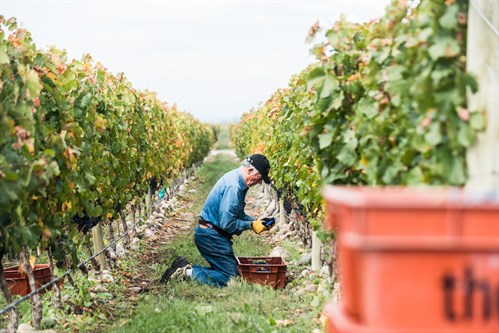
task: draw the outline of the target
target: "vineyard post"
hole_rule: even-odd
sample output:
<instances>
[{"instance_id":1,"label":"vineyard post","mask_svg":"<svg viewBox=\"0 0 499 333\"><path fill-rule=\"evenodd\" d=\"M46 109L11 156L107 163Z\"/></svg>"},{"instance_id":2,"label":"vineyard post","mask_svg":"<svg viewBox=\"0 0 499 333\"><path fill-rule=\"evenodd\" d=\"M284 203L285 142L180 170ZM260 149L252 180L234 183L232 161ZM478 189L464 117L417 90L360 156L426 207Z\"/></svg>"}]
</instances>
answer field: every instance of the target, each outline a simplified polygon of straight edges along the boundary
<instances>
[{"instance_id":1,"label":"vineyard post","mask_svg":"<svg viewBox=\"0 0 499 333\"><path fill-rule=\"evenodd\" d=\"M115 237L113 225L113 221L111 218L108 222L109 235L109 239L111 243L111 248L114 250L112 251L116 251ZM119 229L118 232L119 234ZM118 224L119 226L119 223Z\"/></svg>"},{"instance_id":2,"label":"vineyard post","mask_svg":"<svg viewBox=\"0 0 499 333\"><path fill-rule=\"evenodd\" d=\"M54 303L56 307L62 309L61 296L59 285L59 283L55 283L53 287L54 289L55 296ZM53 257L51 248L52 247L48 246L47 251L47 255L49 263L49 267L51 275L51 276L55 276L54 269Z\"/></svg>"},{"instance_id":3,"label":"vineyard post","mask_svg":"<svg viewBox=\"0 0 499 333\"><path fill-rule=\"evenodd\" d=\"M36 282L33 270L30 264L29 259L29 254L27 248L23 247L20 253L20 260L24 267L31 291L36 290ZM33 326L35 329L39 329L42 316L42 302L39 294L34 294L32 298L33 303L32 316Z\"/></svg>"},{"instance_id":4,"label":"vineyard post","mask_svg":"<svg viewBox=\"0 0 499 333\"><path fill-rule=\"evenodd\" d=\"M467 98L467 108L472 114L483 112L487 121L487 125L484 131L478 134L476 142L467 150L467 158L469 177L466 183L466 188L485 190L497 190L499 186L499 152L497 148L499 144L499 97L497 90L499 79L497 51L499 47L499 22L494 17L495 7L497 10L497 4L493 2L470 1L468 20L467 54L466 59L467 71L475 75L480 89L473 95L469 90Z\"/></svg>"},{"instance_id":5,"label":"vineyard post","mask_svg":"<svg viewBox=\"0 0 499 333\"><path fill-rule=\"evenodd\" d=\"M8 304L12 303L12 296L10 292L10 290L6 281L5 275L3 267L1 260L3 256L0 256L0 278L1 288L5 296L5 298ZM18 315L15 308L14 308L9 311L9 321L7 325L7 333L14 333L17 331L18 321Z\"/></svg>"},{"instance_id":6,"label":"vineyard post","mask_svg":"<svg viewBox=\"0 0 499 333\"><path fill-rule=\"evenodd\" d=\"M152 193L150 188L149 187L146 197L146 216L150 214L151 212L151 201Z\"/></svg>"},{"instance_id":7,"label":"vineyard post","mask_svg":"<svg viewBox=\"0 0 499 333\"><path fill-rule=\"evenodd\" d=\"M281 197L279 200L279 218L278 223L280 226L284 225L285 221L285 215L286 213L284 207L284 197L282 194Z\"/></svg>"},{"instance_id":8,"label":"vineyard post","mask_svg":"<svg viewBox=\"0 0 499 333\"><path fill-rule=\"evenodd\" d=\"M314 272L320 270L321 266L321 250L322 244L320 240L317 235L317 233L314 229L312 232L312 259L311 268Z\"/></svg>"},{"instance_id":9,"label":"vineyard post","mask_svg":"<svg viewBox=\"0 0 499 333\"><path fill-rule=\"evenodd\" d=\"M94 248L94 253L97 253L101 251L104 247L103 235L102 228L102 224L99 222L92 230L92 237ZM104 253L102 253L97 256L97 259L100 265L100 269L101 271L107 269L106 261Z\"/></svg>"}]
</instances>

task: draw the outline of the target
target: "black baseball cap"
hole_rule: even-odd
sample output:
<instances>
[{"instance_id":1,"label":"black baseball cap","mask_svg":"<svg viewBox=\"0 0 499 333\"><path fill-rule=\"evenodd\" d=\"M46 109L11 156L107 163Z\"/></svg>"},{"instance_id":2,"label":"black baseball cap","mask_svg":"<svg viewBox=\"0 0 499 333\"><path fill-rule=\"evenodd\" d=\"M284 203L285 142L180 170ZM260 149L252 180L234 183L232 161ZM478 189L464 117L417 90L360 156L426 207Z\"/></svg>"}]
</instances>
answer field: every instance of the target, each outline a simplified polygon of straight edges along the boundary
<instances>
[{"instance_id":1,"label":"black baseball cap","mask_svg":"<svg viewBox=\"0 0 499 333\"><path fill-rule=\"evenodd\" d=\"M263 181L268 184L270 184L270 179L268 175L270 168L270 164L268 160L264 155L260 154L254 154L252 155L247 157L246 159L262 176Z\"/></svg>"}]
</instances>

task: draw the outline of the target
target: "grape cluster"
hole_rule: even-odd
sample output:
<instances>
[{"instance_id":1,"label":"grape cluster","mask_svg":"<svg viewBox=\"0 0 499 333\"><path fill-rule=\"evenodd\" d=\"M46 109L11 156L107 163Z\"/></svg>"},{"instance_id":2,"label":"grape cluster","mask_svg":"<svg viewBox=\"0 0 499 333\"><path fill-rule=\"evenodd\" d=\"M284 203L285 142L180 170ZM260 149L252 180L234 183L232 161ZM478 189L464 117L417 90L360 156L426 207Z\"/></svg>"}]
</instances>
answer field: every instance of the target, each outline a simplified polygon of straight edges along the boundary
<instances>
[{"instance_id":1,"label":"grape cluster","mask_svg":"<svg viewBox=\"0 0 499 333\"><path fill-rule=\"evenodd\" d=\"M117 203L115 208L115 212L119 214L120 213L122 208L121 206L121 202L119 200L118 203Z\"/></svg>"},{"instance_id":2,"label":"grape cluster","mask_svg":"<svg viewBox=\"0 0 499 333\"><path fill-rule=\"evenodd\" d=\"M83 232L83 234L85 234L101 221L101 217L95 217L93 218L89 217L85 210L84 212L83 210L83 216L81 217L77 215L73 216L73 220L78 226L78 231Z\"/></svg>"},{"instance_id":3,"label":"grape cluster","mask_svg":"<svg viewBox=\"0 0 499 333\"><path fill-rule=\"evenodd\" d=\"M157 188L158 182L157 183L157 178L154 176L150 178L148 182L149 184L151 195L154 195Z\"/></svg>"},{"instance_id":4,"label":"grape cluster","mask_svg":"<svg viewBox=\"0 0 499 333\"><path fill-rule=\"evenodd\" d=\"M287 196L285 196L283 202L284 209L286 213L287 214L289 215L291 213L292 209L292 205L290 201Z\"/></svg>"}]
</instances>

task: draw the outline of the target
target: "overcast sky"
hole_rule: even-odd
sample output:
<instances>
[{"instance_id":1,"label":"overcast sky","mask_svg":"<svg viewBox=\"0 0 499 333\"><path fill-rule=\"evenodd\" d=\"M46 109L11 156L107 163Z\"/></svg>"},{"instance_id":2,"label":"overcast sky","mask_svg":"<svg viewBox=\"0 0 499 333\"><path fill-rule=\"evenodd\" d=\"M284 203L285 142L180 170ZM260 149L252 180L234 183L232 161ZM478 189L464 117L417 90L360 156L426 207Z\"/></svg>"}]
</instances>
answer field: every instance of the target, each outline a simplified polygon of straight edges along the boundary
<instances>
[{"instance_id":1,"label":"overcast sky","mask_svg":"<svg viewBox=\"0 0 499 333\"><path fill-rule=\"evenodd\" d=\"M136 88L156 91L161 99L171 104L176 103L179 109L189 113L204 122L237 122L242 114L264 102L279 88L286 87L291 76L298 73L315 59L309 55L311 45L304 43L309 28L319 19L323 32L337 20L343 12L350 21L363 22L382 15L390 0L335 0L325 1L220 0L176 1L172 0L136 1L0 0L0 13L7 18L14 16L31 33L38 48L45 48L50 45L67 51L70 58L80 58L86 52L114 73L123 72Z\"/></svg>"}]
</instances>

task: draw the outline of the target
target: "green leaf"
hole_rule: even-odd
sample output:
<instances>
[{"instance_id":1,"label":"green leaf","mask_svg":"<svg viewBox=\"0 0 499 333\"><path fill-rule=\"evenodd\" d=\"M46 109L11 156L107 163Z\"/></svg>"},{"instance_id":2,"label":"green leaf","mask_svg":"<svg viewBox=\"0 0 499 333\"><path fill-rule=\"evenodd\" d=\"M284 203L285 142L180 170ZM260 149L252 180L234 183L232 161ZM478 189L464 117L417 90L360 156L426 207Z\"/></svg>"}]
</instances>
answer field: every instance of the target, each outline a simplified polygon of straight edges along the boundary
<instances>
[{"instance_id":1,"label":"green leaf","mask_svg":"<svg viewBox=\"0 0 499 333\"><path fill-rule=\"evenodd\" d=\"M321 68L316 68L310 72L307 78L307 85L308 89L313 88L317 89L323 86L324 84L325 77L325 73L323 69Z\"/></svg>"},{"instance_id":2,"label":"green leaf","mask_svg":"<svg viewBox=\"0 0 499 333\"><path fill-rule=\"evenodd\" d=\"M471 112L470 123L471 127L476 130L479 131L485 129L485 119L482 113L480 112L473 112L472 114Z\"/></svg>"},{"instance_id":3,"label":"green leaf","mask_svg":"<svg viewBox=\"0 0 499 333\"><path fill-rule=\"evenodd\" d=\"M1 45L0 48L0 64L8 64L10 62L9 58L7 54L7 46L5 45Z\"/></svg>"},{"instance_id":4,"label":"green leaf","mask_svg":"<svg viewBox=\"0 0 499 333\"><path fill-rule=\"evenodd\" d=\"M453 157L450 165L449 176L449 183L452 185L461 185L465 183L466 179L465 171L464 167L464 163L463 159L459 156L455 156Z\"/></svg>"},{"instance_id":5,"label":"green leaf","mask_svg":"<svg viewBox=\"0 0 499 333\"><path fill-rule=\"evenodd\" d=\"M462 73L461 76L464 84L469 87L472 93L476 93L478 90L478 84L474 77L471 74L467 73Z\"/></svg>"},{"instance_id":6,"label":"green leaf","mask_svg":"<svg viewBox=\"0 0 499 333\"><path fill-rule=\"evenodd\" d=\"M337 79L331 75L326 75L324 81L321 91L320 96L320 98L327 98L332 95L334 91L338 89L339 85L339 83Z\"/></svg>"},{"instance_id":7,"label":"green leaf","mask_svg":"<svg viewBox=\"0 0 499 333\"><path fill-rule=\"evenodd\" d=\"M85 172L85 177L91 186L92 185L95 183L96 179L96 177L92 174L89 172Z\"/></svg>"},{"instance_id":8,"label":"green leaf","mask_svg":"<svg viewBox=\"0 0 499 333\"><path fill-rule=\"evenodd\" d=\"M372 119L378 112L378 107L376 102L372 100L369 100L365 98L362 98L359 102L356 107L357 112L358 112L365 115L368 119Z\"/></svg>"},{"instance_id":9,"label":"green leaf","mask_svg":"<svg viewBox=\"0 0 499 333\"><path fill-rule=\"evenodd\" d=\"M458 43L453 39L449 37L439 37L432 46L428 50L430 55L433 60L437 60L440 58L448 58L456 56L460 54L460 48Z\"/></svg>"},{"instance_id":10,"label":"green leaf","mask_svg":"<svg viewBox=\"0 0 499 333\"><path fill-rule=\"evenodd\" d=\"M352 149L347 146L349 145L344 145L337 157L337 159L343 163L344 164L349 166L353 164L356 158L356 153Z\"/></svg>"},{"instance_id":11,"label":"green leaf","mask_svg":"<svg viewBox=\"0 0 499 333\"><path fill-rule=\"evenodd\" d=\"M323 149L331 145L333 137L333 133L329 132L331 133L318 134L319 140L319 145L320 149Z\"/></svg>"},{"instance_id":12,"label":"green leaf","mask_svg":"<svg viewBox=\"0 0 499 333\"><path fill-rule=\"evenodd\" d=\"M459 11L458 5L454 4L448 7L447 8L445 13L439 20L439 22L440 26L446 29L454 29L458 23L457 19L458 9Z\"/></svg>"},{"instance_id":13,"label":"green leaf","mask_svg":"<svg viewBox=\"0 0 499 333\"><path fill-rule=\"evenodd\" d=\"M466 124L461 124L458 131L458 140L459 144L465 147L470 147L473 142L475 138L474 131L471 127Z\"/></svg>"},{"instance_id":14,"label":"green leaf","mask_svg":"<svg viewBox=\"0 0 499 333\"><path fill-rule=\"evenodd\" d=\"M423 172L419 166L417 166L413 168L406 174L405 181L407 185L415 185L422 184L424 179L424 175Z\"/></svg>"},{"instance_id":15,"label":"green leaf","mask_svg":"<svg viewBox=\"0 0 499 333\"><path fill-rule=\"evenodd\" d=\"M29 89L31 98L38 96L40 92L42 87L38 76L37 72L33 70L30 70L28 74L27 80L28 88Z\"/></svg>"},{"instance_id":16,"label":"green leaf","mask_svg":"<svg viewBox=\"0 0 499 333\"><path fill-rule=\"evenodd\" d=\"M425 140L429 145L434 146L438 145L442 141L442 137L440 128L440 124L437 122L435 122L430 125L429 130L425 135Z\"/></svg>"},{"instance_id":17,"label":"green leaf","mask_svg":"<svg viewBox=\"0 0 499 333\"><path fill-rule=\"evenodd\" d=\"M353 150L357 148L358 142L358 141L353 130L347 130L344 134L344 142L348 147L349 149Z\"/></svg>"},{"instance_id":18,"label":"green leaf","mask_svg":"<svg viewBox=\"0 0 499 333\"><path fill-rule=\"evenodd\" d=\"M333 99L331 104L331 108L337 110L335 109L339 109L342 105L344 99L344 95L343 91L339 91L341 92Z\"/></svg>"},{"instance_id":19,"label":"green leaf","mask_svg":"<svg viewBox=\"0 0 499 333\"><path fill-rule=\"evenodd\" d=\"M403 66L398 65L395 65L387 67L386 72L387 70L388 81L398 81L403 79L403 72L407 69Z\"/></svg>"}]
</instances>

